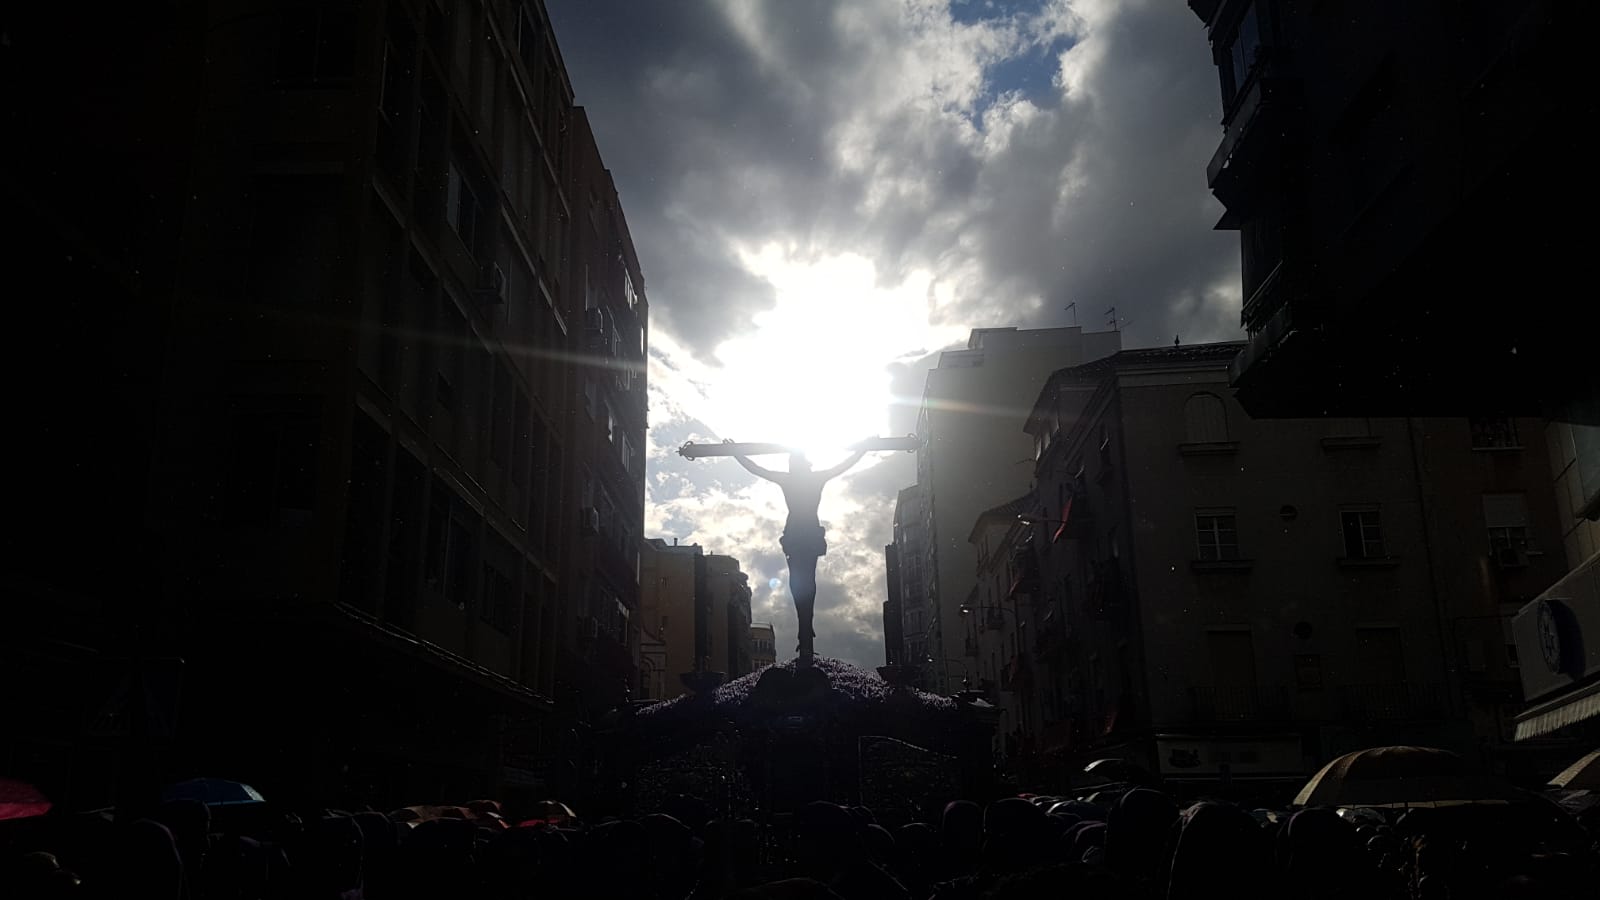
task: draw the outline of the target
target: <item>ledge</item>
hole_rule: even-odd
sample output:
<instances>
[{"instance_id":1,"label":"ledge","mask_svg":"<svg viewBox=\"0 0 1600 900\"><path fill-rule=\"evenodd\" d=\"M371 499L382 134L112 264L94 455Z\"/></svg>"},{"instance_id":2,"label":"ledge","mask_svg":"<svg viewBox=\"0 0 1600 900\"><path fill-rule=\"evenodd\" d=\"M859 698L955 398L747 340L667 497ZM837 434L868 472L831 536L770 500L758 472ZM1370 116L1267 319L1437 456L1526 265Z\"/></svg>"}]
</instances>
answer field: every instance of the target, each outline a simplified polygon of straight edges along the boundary
<instances>
[{"instance_id":1,"label":"ledge","mask_svg":"<svg viewBox=\"0 0 1600 900\"><path fill-rule=\"evenodd\" d=\"M1351 449L1367 449L1376 448L1381 445L1381 440L1378 436L1363 435L1361 436L1337 436L1325 437L1321 439L1321 445L1324 450L1333 451Z\"/></svg>"},{"instance_id":2,"label":"ledge","mask_svg":"<svg viewBox=\"0 0 1600 900\"><path fill-rule=\"evenodd\" d=\"M1180 455L1189 456L1228 455L1236 453L1239 447L1239 441L1224 441L1222 442L1186 442L1178 444L1178 451Z\"/></svg>"},{"instance_id":3,"label":"ledge","mask_svg":"<svg viewBox=\"0 0 1600 900\"><path fill-rule=\"evenodd\" d=\"M1197 574L1233 573L1240 573L1249 572L1253 567L1254 561L1250 559L1228 559L1226 560L1191 560L1190 565L1191 571Z\"/></svg>"},{"instance_id":4,"label":"ledge","mask_svg":"<svg viewBox=\"0 0 1600 900\"><path fill-rule=\"evenodd\" d=\"M1337 560L1339 567L1349 569L1385 569L1398 567L1400 558L1391 556L1378 558L1356 558L1342 557Z\"/></svg>"}]
</instances>

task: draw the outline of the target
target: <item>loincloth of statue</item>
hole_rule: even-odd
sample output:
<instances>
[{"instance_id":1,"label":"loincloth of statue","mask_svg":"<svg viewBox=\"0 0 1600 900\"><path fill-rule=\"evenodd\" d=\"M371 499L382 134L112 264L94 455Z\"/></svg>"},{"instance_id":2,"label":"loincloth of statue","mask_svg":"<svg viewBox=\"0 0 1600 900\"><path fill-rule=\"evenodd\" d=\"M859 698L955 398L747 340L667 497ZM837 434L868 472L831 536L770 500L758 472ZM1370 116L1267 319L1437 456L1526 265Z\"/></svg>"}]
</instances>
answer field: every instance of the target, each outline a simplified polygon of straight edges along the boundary
<instances>
[{"instance_id":1,"label":"loincloth of statue","mask_svg":"<svg viewBox=\"0 0 1600 900\"><path fill-rule=\"evenodd\" d=\"M819 525L788 525L780 538L780 545L786 557L821 557L827 554L824 528Z\"/></svg>"}]
</instances>

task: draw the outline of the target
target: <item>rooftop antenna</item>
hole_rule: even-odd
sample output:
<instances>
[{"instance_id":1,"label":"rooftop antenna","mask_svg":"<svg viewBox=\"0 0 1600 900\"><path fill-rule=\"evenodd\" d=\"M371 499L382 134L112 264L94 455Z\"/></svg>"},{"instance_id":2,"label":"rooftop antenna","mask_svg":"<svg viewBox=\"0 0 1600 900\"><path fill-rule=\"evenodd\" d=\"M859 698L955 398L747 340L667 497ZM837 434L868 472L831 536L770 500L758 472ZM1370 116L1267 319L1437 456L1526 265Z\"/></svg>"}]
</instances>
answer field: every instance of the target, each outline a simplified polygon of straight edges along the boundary
<instances>
[{"instance_id":1,"label":"rooftop antenna","mask_svg":"<svg viewBox=\"0 0 1600 900\"><path fill-rule=\"evenodd\" d=\"M1076 311L1076 302L1074 301L1066 306L1064 310L1072 313L1072 327L1076 327L1078 325Z\"/></svg>"},{"instance_id":2,"label":"rooftop antenna","mask_svg":"<svg viewBox=\"0 0 1600 900\"><path fill-rule=\"evenodd\" d=\"M1120 331L1116 314L1116 307L1112 306L1106 311L1106 315L1109 316L1109 320L1107 324L1111 327L1113 331Z\"/></svg>"}]
</instances>

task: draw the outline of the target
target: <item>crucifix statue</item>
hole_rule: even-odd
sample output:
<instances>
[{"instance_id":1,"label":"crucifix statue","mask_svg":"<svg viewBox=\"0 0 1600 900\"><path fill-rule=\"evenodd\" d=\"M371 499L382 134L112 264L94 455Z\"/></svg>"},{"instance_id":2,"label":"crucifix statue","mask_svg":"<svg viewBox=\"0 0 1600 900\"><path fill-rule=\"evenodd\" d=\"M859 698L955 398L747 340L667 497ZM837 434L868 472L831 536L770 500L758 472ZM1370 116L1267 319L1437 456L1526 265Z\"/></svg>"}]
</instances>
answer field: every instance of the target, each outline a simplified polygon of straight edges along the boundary
<instances>
[{"instance_id":1,"label":"crucifix statue","mask_svg":"<svg viewBox=\"0 0 1600 900\"><path fill-rule=\"evenodd\" d=\"M919 446L914 435L902 438L870 438L850 446L852 455L844 461L827 469L813 470L803 450L778 444L758 443L685 444L678 452L686 458L731 457L752 474L776 484L782 489L788 512L780 543L788 565L790 587L798 618L798 657L802 665L809 664L813 654L814 631L812 627L816 589L815 573L817 560L826 553L827 547L818 512L822 490L827 481L849 470L870 451L913 451ZM775 472L752 462L748 457L771 454L788 454L788 472Z\"/></svg>"}]
</instances>

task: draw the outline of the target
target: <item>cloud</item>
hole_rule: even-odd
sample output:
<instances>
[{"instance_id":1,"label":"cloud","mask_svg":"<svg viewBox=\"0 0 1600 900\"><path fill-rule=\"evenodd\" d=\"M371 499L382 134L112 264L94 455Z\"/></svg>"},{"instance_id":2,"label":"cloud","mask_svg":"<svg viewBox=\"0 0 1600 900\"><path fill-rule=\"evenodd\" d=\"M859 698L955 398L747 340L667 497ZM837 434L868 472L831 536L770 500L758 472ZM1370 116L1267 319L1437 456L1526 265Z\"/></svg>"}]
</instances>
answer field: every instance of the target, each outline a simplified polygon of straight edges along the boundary
<instances>
[{"instance_id":1,"label":"cloud","mask_svg":"<svg viewBox=\"0 0 1600 900\"><path fill-rule=\"evenodd\" d=\"M579 102L587 107L641 257L652 314L649 528L741 557L757 591L757 609L793 640L787 595L767 582L787 578L775 545L784 513L776 492L728 462L688 462L672 453L682 441L748 436L754 395L806 389L806 366L835 366L842 351L827 335L813 336L754 392L729 392L727 379L753 377L731 359L796 350L761 329L793 331L795 271L833 267L850 280L850 314L820 303L838 334L869 320L889 389L903 400L882 417L892 433L911 431L923 372L971 327L1069 325L1074 302L1078 324L1099 330L1114 306L1127 347L1236 337L1239 302L1237 236L1210 230L1222 211L1205 190L1204 168L1221 135L1216 77L1201 26L1182 5L1162 0L956 0L858 0L658 2L551 0L550 11ZM830 484L823 509L832 549L819 570L818 650L863 664L881 663L882 546L888 541L895 489L915 479L903 453ZM886 309L901 326L882 325Z\"/></svg>"}]
</instances>

